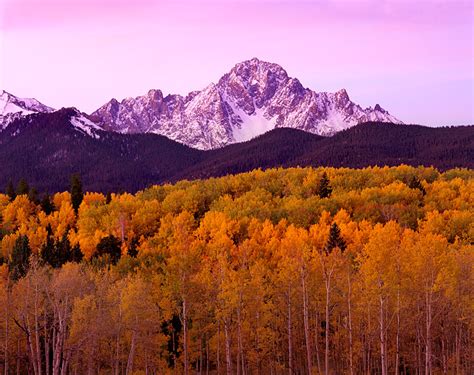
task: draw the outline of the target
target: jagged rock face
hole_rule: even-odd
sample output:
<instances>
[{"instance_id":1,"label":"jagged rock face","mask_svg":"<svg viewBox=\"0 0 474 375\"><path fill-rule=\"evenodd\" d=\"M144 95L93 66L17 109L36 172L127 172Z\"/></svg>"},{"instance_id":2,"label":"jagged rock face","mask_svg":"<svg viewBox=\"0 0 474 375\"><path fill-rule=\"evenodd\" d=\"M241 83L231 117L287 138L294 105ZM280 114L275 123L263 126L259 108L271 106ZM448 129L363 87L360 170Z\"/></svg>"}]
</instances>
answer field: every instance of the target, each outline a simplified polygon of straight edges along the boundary
<instances>
[{"instance_id":1,"label":"jagged rock face","mask_svg":"<svg viewBox=\"0 0 474 375\"><path fill-rule=\"evenodd\" d=\"M27 98L19 98L3 90L0 93L0 131L6 128L13 121L24 116L34 113L49 113L54 111L54 109L39 102L35 99Z\"/></svg>"},{"instance_id":2,"label":"jagged rock face","mask_svg":"<svg viewBox=\"0 0 474 375\"><path fill-rule=\"evenodd\" d=\"M284 69L276 64L261 61L255 58L238 64L215 84L211 84L203 90L192 92L185 97L178 95L170 95L163 97L161 90L150 90L147 95L134 98L128 98L120 102L114 99L100 108L91 115L91 119L108 130L124 133L157 133L199 149L214 149L232 143L248 140L277 127L295 128L321 135L331 135L339 131L363 122L372 121L402 123L378 105L364 109L351 101L345 89L335 93L318 93L304 87L297 79L289 77Z\"/></svg>"}]
</instances>

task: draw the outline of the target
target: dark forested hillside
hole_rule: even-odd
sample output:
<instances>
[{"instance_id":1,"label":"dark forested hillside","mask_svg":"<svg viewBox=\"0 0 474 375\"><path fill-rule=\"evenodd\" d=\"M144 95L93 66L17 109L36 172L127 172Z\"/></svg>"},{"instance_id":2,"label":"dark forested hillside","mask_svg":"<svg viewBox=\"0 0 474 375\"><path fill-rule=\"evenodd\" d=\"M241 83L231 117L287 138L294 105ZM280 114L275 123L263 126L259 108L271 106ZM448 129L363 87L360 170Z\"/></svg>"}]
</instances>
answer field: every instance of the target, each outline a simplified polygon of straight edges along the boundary
<instances>
[{"instance_id":1,"label":"dark forested hillside","mask_svg":"<svg viewBox=\"0 0 474 375\"><path fill-rule=\"evenodd\" d=\"M23 177L40 191L60 191L68 187L70 174L79 173L82 177L85 189L100 191L137 191L149 185L182 179L204 178L280 166L332 166L361 167L375 165L397 165L401 164L434 166L442 170L458 167L474 168L474 126L443 128L434 128L377 123L362 124L327 138L292 129L276 129L248 142L232 145L213 151L198 151L158 135L148 134L126 135L108 132L95 131L95 138L72 126L70 120L78 112L73 109L63 109L50 114L35 114L16 121L0 134L0 190L11 180L15 184Z\"/></svg>"},{"instance_id":2,"label":"dark forested hillside","mask_svg":"<svg viewBox=\"0 0 474 375\"><path fill-rule=\"evenodd\" d=\"M10 179L15 183L23 177L40 191L58 191L67 189L71 174L78 173L83 177L84 189L102 191L137 191L152 183L166 181L183 169L195 164L203 159L204 153L158 135L125 135L109 132L96 132L98 137L94 138L75 128L70 124L70 118L76 113L71 109L65 109L49 114L37 114L11 124L4 132L0 133L0 185L2 189Z\"/></svg>"},{"instance_id":3,"label":"dark forested hillside","mask_svg":"<svg viewBox=\"0 0 474 375\"><path fill-rule=\"evenodd\" d=\"M435 128L413 125L403 126L384 123L366 123L341 132L319 144L319 148L314 148L295 162L302 165L322 165L355 167L359 168L371 165L385 165L392 166L400 164L434 166L443 170L455 167L474 168L474 126L468 126Z\"/></svg>"}]
</instances>

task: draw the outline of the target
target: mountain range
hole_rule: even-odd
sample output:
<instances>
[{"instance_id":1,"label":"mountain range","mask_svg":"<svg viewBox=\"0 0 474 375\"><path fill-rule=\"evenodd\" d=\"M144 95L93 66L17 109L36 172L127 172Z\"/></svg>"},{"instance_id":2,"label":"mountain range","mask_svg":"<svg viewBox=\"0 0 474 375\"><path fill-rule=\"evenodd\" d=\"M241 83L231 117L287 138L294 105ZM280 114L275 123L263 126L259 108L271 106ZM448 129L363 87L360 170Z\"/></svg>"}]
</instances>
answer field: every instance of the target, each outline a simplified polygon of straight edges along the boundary
<instances>
[{"instance_id":1,"label":"mountain range","mask_svg":"<svg viewBox=\"0 0 474 375\"><path fill-rule=\"evenodd\" d=\"M100 129L125 134L149 133L158 134L197 149L206 150L219 148L229 144L247 141L275 128L293 128L319 135L332 135L357 124L371 121L397 123L401 122L377 104L373 108L369 107L364 109L350 100L347 92L343 89L335 93L316 92L304 87L298 79L289 77L285 70L279 65L254 58L236 65L215 84L211 84L201 91L193 91L185 96L177 95L164 96L161 90L151 90L145 95L134 98L127 98L119 102L114 98L89 115L82 113L79 127L86 129ZM0 96L0 131L15 119L35 112L50 113L53 109L40 103L34 99L20 99L4 91Z\"/></svg>"},{"instance_id":2,"label":"mountain range","mask_svg":"<svg viewBox=\"0 0 474 375\"><path fill-rule=\"evenodd\" d=\"M158 90L150 90L146 95L119 101L113 99L92 113L86 114L75 108L54 109L34 99L21 99L5 91L0 91L0 187L5 186L10 179L15 182L24 177L39 190L52 192L67 189L71 173L81 173L86 190L107 191L137 191L153 184L189 179L214 177L261 168L301 166L334 166L357 167L407 164L433 166L443 170L457 167L474 168L474 127L431 128L415 125L405 125L378 105L364 109L350 100L345 89L334 93L318 93L302 86L298 80L290 77L279 65L252 59L236 65L215 84L211 84L201 91L193 91L186 96L166 95Z\"/></svg>"}]
</instances>

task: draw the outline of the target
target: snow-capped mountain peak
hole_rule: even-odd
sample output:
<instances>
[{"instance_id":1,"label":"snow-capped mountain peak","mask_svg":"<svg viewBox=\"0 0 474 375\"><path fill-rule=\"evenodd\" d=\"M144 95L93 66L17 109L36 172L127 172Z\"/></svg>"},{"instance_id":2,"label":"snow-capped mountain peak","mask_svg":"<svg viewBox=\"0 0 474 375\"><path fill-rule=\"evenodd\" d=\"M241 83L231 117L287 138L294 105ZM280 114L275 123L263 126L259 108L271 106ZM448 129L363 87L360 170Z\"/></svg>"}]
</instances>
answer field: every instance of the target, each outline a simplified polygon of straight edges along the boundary
<instances>
[{"instance_id":1,"label":"snow-capped mountain peak","mask_svg":"<svg viewBox=\"0 0 474 375\"><path fill-rule=\"evenodd\" d=\"M91 115L91 119L105 129L125 133L157 133L193 147L201 149L213 149L232 143L248 140L276 127L284 127L295 128L322 135L330 135L359 123L371 121L402 123L377 104L374 108L363 108L351 101L346 90L342 89L334 93L316 92L304 87L298 79L290 77L282 67L276 64L254 58L237 64L215 84L211 83L201 91L194 91L185 96L171 95L164 97L160 90L151 90L144 96L124 99L120 102L114 99L102 106Z\"/></svg>"},{"instance_id":2,"label":"snow-capped mountain peak","mask_svg":"<svg viewBox=\"0 0 474 375\"><path fill-rule=\"evenodd\" d=\"M54 111L54 109L41 103L35 99L29 98L20 98L15 96L4 90L0 90L0 131L4 129L12 122L16 119L33 113L49 113Z\"/></svg>"},{"instance_id":3,"label":"snow-capped mountain peak","mask_svg":"<svg viewBox=\"0 0 474 375\"><path fill-rule=\"evenodd\" d=\"M20 98L15 96L4 90L0 90L0 115L3 116L14 113L22 112L22 113L47 112L51 112L55 110L41 103L37 100L32 98Z\"/></svg>"}]
</instances>

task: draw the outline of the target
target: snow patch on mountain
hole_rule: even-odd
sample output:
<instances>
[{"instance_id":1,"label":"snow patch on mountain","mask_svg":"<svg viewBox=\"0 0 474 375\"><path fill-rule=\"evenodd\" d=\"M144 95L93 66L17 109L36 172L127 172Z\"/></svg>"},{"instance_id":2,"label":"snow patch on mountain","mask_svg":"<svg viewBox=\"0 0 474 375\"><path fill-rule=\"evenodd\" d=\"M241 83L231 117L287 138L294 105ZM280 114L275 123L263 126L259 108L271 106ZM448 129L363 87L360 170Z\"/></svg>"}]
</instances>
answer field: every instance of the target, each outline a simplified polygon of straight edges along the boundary
<instances>
[{"instance_id":1,"label":"snow patch on mountain","mask_svg":"<svg viewBox=\"0 0 474 375\"><path fill-rule=\"evenodd\" d=\"M49 113L54 111L54 109L43 104L32 98L19 98L3 90L0 93L0 131L6 128L13 121L24 116L34 113Z\"/></svg>"},{"instance_id":2,"label":"snow patch on mountain","mask_svg":"<svg viewBox=\"0 0 474 375\"><path fill-rule=\"evenodd\" d=\"M236 142L244 142L250 140L271 130L274 129L276 124L275 119L269 119L265 117L264 110L257 108L254 113L250 115L241 109L229 103L233 112L239 119L232 127L233 140Z\"/></svg>"},{"instance_id":3,"label":"snow patch on mountain","mask_svg":"<svg viewBox=\"0 0 474 375\"><path fill-rule=\"evenodd\" d=\"M104 130L99 126L91 121L82 114L78 112L77 113L76 115L71 117L70 122L76 129L88 135L98 139L101 136L95 131L98 130Z\"/></svg>"}]
</instances>

